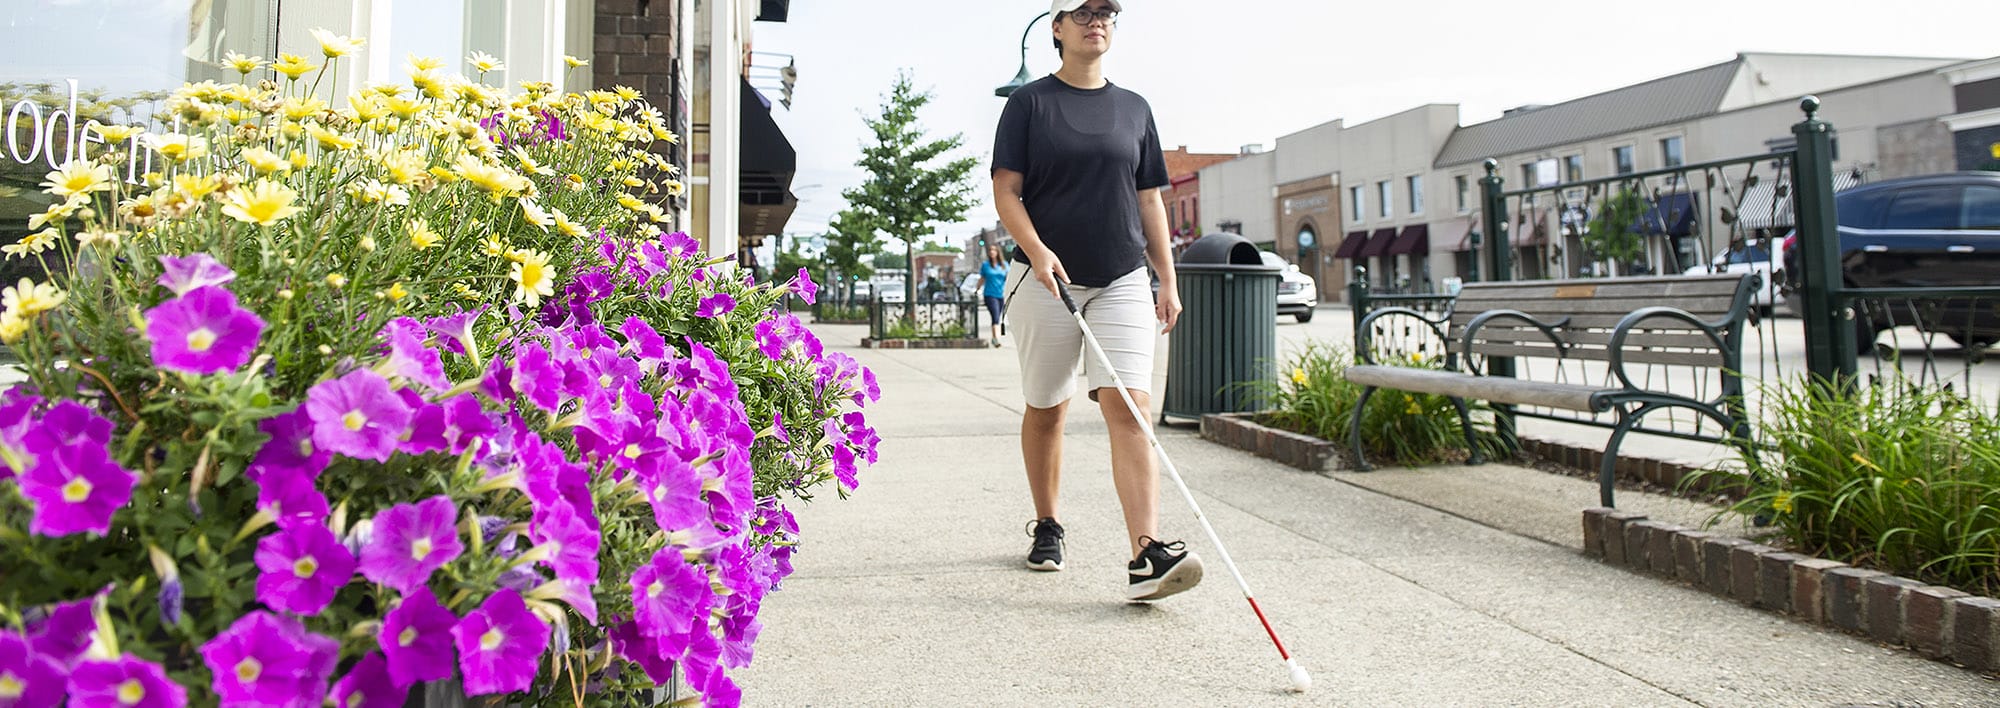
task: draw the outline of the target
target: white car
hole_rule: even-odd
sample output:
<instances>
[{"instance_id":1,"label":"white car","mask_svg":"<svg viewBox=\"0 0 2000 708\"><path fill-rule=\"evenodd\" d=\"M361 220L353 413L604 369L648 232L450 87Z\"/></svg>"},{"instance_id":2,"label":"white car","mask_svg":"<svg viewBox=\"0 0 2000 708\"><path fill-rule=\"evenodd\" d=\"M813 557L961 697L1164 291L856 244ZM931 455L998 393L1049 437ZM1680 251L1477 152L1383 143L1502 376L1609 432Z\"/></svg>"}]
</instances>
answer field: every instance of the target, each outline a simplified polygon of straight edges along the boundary
<instances>
[{"instance_id":1,"label":"white car","mask_svg":"<svg viewBox=\"0 0 2000 708\"><path fill-rule=\"evenodd\" d=\"M1782 253L1772 253L1762 239L1751 239L1738 248L1729 250L1716 255L1711 264L1694 266L1687 269L1684 274L1729 273L1753 272L1761 276L1762 284L1752 297L1752 305L1766 315L1770 314L1774 305L1781 300L1776 272L1782 268Z\"/></svg>"},{"instance_id":2,"label":"white car","mask_svg":"<svg viewBox=\"0 0 2000 708\"><path fill-rule=\"evenodd\" d=\"M1260 252L1265 265L1283 268L1278 286L1277 311L1279 315L1293 315L1299 323L1310 322L1317 307L1317 289L1315 280L1277 254L1269 251Z\"/></svg>"}]
</instances>

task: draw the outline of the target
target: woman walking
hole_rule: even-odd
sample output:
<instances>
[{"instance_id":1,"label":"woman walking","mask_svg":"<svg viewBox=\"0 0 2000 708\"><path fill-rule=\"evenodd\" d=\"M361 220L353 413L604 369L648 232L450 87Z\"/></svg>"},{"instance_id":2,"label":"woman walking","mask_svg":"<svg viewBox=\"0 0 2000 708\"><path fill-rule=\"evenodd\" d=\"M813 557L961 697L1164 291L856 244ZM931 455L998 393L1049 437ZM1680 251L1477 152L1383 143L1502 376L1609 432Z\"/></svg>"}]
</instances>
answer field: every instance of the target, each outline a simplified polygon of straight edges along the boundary
<instances>
[{"instance_id":1,"label":"woman walking","mask_svg":"<svg viewBox=\"0 0 2000 708\"><path fill-rule=\"evenodd\" d=\"M1007 274L1007 267L999 245L987 245L985 259L980 266L979 273L982 284L982 300L991 320L991 347L1001 347L1002 321L1004 310L1004 287Z\"/></svg>"},{"instance_id":2,"label":"woman walking","mask_svg":"<svg viewBox=\"0 0 2000 708\"><path fill-rule=\"evenodd\" d=\"M1171 330L1181 311L1170 253L1165 211L1158 189L1170 183L1149 104L1138 94L1112 85L1101 74L1122 5L1116 0L1054 0L1051 31L1063 65L1054 74L1024 85L1010 96L1000 120L994 147L993 188L1000 219L1018 243L1004 288L1026 401L1020 441L1036 516L1028 531L1034 538L1026 564L1035 570L1054 571L1063 569L1064 532L1058 510L1063 426L1080 359L1085 366L1089 398L1097 403L1110 431L1112 473L1130 543L1128 598L1155 600L1195 587L1202 575L1201 560L1181 543L1158 541L1158 467L1142 427L1111 388L1114 380L1093 357L1084 357L1081 331L1056 293L1066 287L1139 407L1147 409L1158 326ZM1161 280L1157 299L1150 293L1148 262Z\"/></svg>"}]
</instances>

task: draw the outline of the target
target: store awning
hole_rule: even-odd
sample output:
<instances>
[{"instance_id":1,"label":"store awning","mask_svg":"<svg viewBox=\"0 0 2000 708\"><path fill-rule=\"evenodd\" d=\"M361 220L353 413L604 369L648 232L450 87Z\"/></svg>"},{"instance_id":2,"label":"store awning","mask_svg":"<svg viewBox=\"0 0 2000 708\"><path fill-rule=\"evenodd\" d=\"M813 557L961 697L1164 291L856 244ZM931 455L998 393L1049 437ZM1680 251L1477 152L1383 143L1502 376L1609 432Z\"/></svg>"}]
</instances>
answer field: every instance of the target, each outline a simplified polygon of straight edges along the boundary
<instances>
[{"instance_id":1,"label":"store awning","mask_svg":"<svg viewBox=\"0 0 2000 708\"><path fill-rule=\"evenodd\" d=\"M1688 236L1693 233L1697 203L1694 195L1685 191L1660 195L1657 200L1652 202L1632 227L1635 232L1648 235Z\"/></svg>"},{"instance_id":2,"label":"store awning","mask_svg":"<svg viewBox=\"0 0 2000 708\"><path fill-rule=\"evenodd\" d=\"M769 102L745 80L741 87L741 137L739 237L781 233L796 207L797 199L788 191L797 169L796 151L771 116Z\"/></svg>"},{"instance_id":3,"label":"store awning","mask_svg":"<svg viewBox=\"0 0 2000 708\"><path fill-rule=\"evenodd\" d=\"M1388 250L1385 255L1427 254L1429 250L1428 224L1419 224L1404 227Z\"/></svg>"},{"instance_id":4,"label":"store awning","mask_svg":"<svg viewBox=\"0 0 2000 708\"><path fill-rule=\"evenodd\" d=\"M1794 225L1794 211L1791 198L1792 186L1791 182L1763 181L1744 189L1742 200L1736 209L1724 208L1734 212L1736 226L1745 229L1776 228L1788 228ZM1862 180L1858 171L1850 170L1833 174L1833 189L1837 193L1861 184Z\"/></svg>"},{"instance_id":5,"label":"store awning","mask_svg":"<svg viewBox=\"0 0 2000 708\"><path fill-rule=\"evenodd\" d=\"M1359 258L1368 258L1389 255L1389 250L1396 240L1396 228L1382 228L1374 231L1369 237L1366 246L1361 249L1357 256Z\"/></svg>"},{"instance_id":6,"label":"store awning","mask_svg":"<svg viewBox=\"0 0 2000 708\"><path fill-rule=\"evenodd\" d=\"M1355 231L1347 233L1333 256L1337 258L1355 258L1366 245L1368 240L1368 233L1364 231Z\"/></svg>"}]
</instances>

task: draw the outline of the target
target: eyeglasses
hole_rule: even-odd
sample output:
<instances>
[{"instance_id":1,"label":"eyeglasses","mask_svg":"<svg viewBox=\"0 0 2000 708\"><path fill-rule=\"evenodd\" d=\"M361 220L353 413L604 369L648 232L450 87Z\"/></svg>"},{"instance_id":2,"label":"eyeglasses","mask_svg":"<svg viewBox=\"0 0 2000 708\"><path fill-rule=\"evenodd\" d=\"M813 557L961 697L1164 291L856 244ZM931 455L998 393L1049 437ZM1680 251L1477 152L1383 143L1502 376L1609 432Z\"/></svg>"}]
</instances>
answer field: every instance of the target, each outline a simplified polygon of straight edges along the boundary
<instances>
[{"instance_id":1,"label":"eyeglasses","mask_svg":"<svg viewBox=\"0 0 2000 708\"><path fill-rule=\"evenodd\" d=\"M1115 25L1119 12L1112 10L1102 10L1094 11L1087 9L1080 9L1066 13L1069 19L1076 24L1082 26L1088 26L1094 21L1102 21L1108 25Z\"/></svg>"}]
</instances>

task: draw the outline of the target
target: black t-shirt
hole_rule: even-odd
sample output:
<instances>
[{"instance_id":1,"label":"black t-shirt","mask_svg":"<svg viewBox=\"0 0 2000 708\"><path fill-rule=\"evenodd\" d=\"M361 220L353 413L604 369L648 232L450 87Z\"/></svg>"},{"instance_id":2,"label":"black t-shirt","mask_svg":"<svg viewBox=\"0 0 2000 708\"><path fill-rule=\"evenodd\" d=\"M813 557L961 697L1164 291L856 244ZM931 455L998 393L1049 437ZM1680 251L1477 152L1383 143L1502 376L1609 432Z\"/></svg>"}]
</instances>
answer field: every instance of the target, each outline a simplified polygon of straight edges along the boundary
<instances>
[{"instance_id":1,"label":"black t-shirt","mask_svg":"<svg viewBox=\"0 0 2000 708\"><path fill-rule=\"evenodd\" d=\"M1138 191L1166 186L1169 178L1149 104L1136 93L1109 84L1095 90L1072 87L1051 74L1014 91L1004 108L995 139L993 169L1010 169L1023 175L1022 201L1041 240L1057 256L1073 283L1099 288L1145 264L1145 242L1138 205ZM1028 258L1017 249L1012 260L1028 264Z\"/></svg>"}]
</instances>

